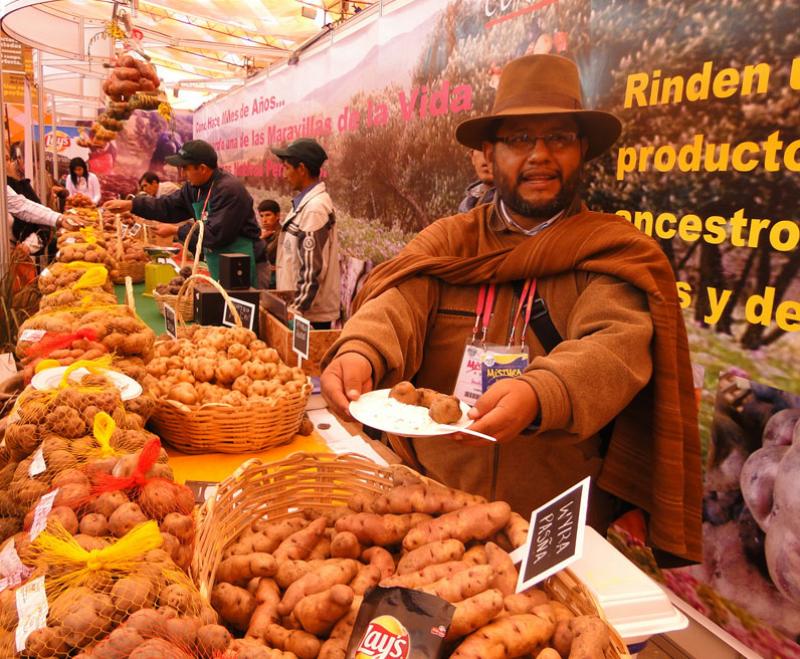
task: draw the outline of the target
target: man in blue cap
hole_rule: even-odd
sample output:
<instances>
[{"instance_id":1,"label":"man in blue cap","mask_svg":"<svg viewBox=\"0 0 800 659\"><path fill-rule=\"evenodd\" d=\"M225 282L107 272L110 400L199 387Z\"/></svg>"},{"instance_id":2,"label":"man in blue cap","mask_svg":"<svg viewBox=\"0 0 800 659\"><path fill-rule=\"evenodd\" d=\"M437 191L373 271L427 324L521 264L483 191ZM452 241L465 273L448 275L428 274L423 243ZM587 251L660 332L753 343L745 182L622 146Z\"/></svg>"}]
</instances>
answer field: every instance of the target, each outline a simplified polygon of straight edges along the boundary
<instances>
[{"instance_id":1,"label":"man in blue cap","mask_svg":"<svg viewBox=\"0 0 800 659\"><path fill-rule=\"evenodd\" d=\"M182 168L186 181L179 190L162 197L139 196L132 200L113 200L106 203L104 207L110 210L120 212L130 211L143 218L174 224L182 223L189 218L205 223L203 243L204 256L213 277L219 279L219 253L244 253L250 257L251 287L256 285L255 245L260 239L260 229L255 215L253 199L239 179L218 167L217 154L210 144L202 140L192 140L185 143L176 154L165 159L168 164ZM185 226L172 232L183 241L191 226Z\"/></svg>"},{"instance_id":2,"label":"man in blue cap","mask_svg":"<svg viewBox=\"0 0 800 659\"><path fill-rule=\"evenodd\" d=\"M284 148L271 148L272 152L284 163L284 176L297 194L292 201L292 209L283 222L277 256L277 289L296 291L292 308L309 321L315 329L328 329L340 315L340 269L334 207L324 182L320 181L321 168L327 157L326 151L314 140L309 138L299 138Z\"/></svg>"}]
</instances>

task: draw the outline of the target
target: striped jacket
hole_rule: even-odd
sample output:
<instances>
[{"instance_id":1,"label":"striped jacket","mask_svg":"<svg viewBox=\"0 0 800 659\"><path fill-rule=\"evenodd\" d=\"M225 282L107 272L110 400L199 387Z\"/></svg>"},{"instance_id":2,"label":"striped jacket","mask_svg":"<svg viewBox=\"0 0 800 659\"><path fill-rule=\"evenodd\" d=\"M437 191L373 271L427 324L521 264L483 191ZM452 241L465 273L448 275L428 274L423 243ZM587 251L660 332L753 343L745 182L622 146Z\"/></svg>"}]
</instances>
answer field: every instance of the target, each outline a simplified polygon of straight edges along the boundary
<instances>
[{"instance_id":1,"label":"striped jacket","mask_svg":"<svg viewBox=\"0 0 800 659\"><path fill-rule=\"evenodd\" d=\"M340 317L340 272L338 246L334 208L324 182L320 182L305 194L296 210L288 214L283 222L277 253L277 286L279 290L295 290L295 299L293 304L304 318L316 322L334 321Z\"/></svg>"}]
</instances>

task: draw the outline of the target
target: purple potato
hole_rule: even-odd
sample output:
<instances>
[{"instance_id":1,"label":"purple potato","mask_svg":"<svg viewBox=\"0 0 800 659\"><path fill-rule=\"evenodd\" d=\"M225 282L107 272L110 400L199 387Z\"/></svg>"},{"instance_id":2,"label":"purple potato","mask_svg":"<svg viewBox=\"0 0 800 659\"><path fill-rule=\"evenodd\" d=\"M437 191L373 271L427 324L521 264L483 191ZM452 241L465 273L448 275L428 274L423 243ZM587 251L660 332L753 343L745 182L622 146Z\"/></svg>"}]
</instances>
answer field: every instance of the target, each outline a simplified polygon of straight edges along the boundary
<instances>
[{"instance_id":1,"label":"purple potato","mask_svg":"<svg viewBox=\"0 0 800 659\"><path fill-rule=\"evenodd\" d=\"M800 408L782 410L771 416L766 425L763 432L762 441L763 446L782 445L788 446L792 443L794 431L800 420Z\"/></svg>"},{"instance_id":2,"label":"purple potato","mask_svg":"<svg viewBox=\"0 0 800 659\"><path fill-rule=\"evenodd\" d=\"M746 505L761 529L767 530L773 505L773 495L775 480L780 462L789 448L788 446L771 446L754 451L744 463L740 476L740 487Z\"/></svg>"},{"instance_id":3,"label":"purple potato","mask_svg":"<svg viewBox=\"0 0 800 659\"><path fill-rule=\"evenodd\" d=\"M774 488L771 524L780 518L780 523L787 523L791 522L800 526L800 488L799 484L800 476L800 444L796 444L788 449L779 464L774 483Z\"/></svg>"},{"instance_id":4,"label":"purple potato","mask_svg":"<svg viewBox=\"0 0 800 659\"><path fill-rule=\"evenodd\" d=\"M765 551L768 569L772 581L781 594L793 602L800 604L800 537L790 525L791 520L786 519L773 522L766 536Z\"/></svg>"}]
</instances>

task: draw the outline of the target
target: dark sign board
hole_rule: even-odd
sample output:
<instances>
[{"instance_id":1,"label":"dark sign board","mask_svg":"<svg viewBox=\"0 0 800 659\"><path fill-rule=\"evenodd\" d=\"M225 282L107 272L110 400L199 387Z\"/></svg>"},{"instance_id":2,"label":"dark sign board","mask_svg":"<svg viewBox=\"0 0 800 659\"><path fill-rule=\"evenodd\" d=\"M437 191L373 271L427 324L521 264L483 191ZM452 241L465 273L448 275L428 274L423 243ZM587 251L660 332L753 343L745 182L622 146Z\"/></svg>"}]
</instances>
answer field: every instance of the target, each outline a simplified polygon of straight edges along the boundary
<instances>
[{"instance_id":1,"label":"dark sign board","mask_svg":"<svg viewBox=\"0 0 800 659\"><path fill-rule=\"evenodd\" d=\"M201 505L211 496L216 493L216 490L219 484L218 482L193 480L188 480L184 483L192 492L195 498L195 503Z\"/></svg>"},{"instance_id":2,"label":"dark sign board","mask_svg":"<svg viewBox=\"0 0 800 659\"><path fill-rule=\"evenodd\" d=\"M293 351L300 357L304 359L308 359L310 348L310 341L311 325L309 320L296 315L294 317L293 342Z\"/></svg>"},{"instance_id":3,"label":"dark sign board","mask_svg":"<svg viewBox=\"0 0 800 659\"><path fill-rule=\"evenodd\" d=\"M165 330L167 334L176 339L177 339L177 331L176 314L174 308L168 304L164 304Z\"/></svg>"},{"instance_id":4,"label":"dark sign board","mask_svg":"<svg viewBox=\"0 0 800 659\"><path fill-rule=\"evenodd\" d=\"M532 513L527 544L516 551L525 552L518 580L517 592L521 592L542 581L581 557L582 553L588 501L590 478L586 478L562 494L555 497Z\"/></svg>"},{"instance_id":5,"label":"dark sign board","mask_svg":"<svg viewBox=\"0 0 800 659\"><path fill-rule=\"evenodd\" d=\"M257 315L256 304L233 297L231 297L231 303L238 313L242 322L242 326L254 332ZM235 326L229 306L226 304L224 308L222 324L228 326Z\"/></svg>"}]
</instances>

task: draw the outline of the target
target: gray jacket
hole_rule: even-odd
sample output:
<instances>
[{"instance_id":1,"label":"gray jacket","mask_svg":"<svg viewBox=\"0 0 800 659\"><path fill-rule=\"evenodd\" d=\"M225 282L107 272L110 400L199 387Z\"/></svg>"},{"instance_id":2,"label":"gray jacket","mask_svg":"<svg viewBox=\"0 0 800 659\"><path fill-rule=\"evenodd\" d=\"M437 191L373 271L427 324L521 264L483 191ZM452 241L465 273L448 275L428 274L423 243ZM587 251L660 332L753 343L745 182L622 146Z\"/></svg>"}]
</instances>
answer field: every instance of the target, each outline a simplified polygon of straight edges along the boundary
<instances>
[{"instance_id":1,"label":"gray jacket","mask_svg":"<svg viewBox=\"0 0 800 659\"><path fill-rule=\"evenodd\" d=\"M295 299L293 304L302 316L311 321L320 322L337 320L340 315L340 272L338 242L333 204L324 182L320 182L305 194L297 208L288 214L282 224L277 252L277 289L295 291Z\"/></svg>"}]
</instances>

